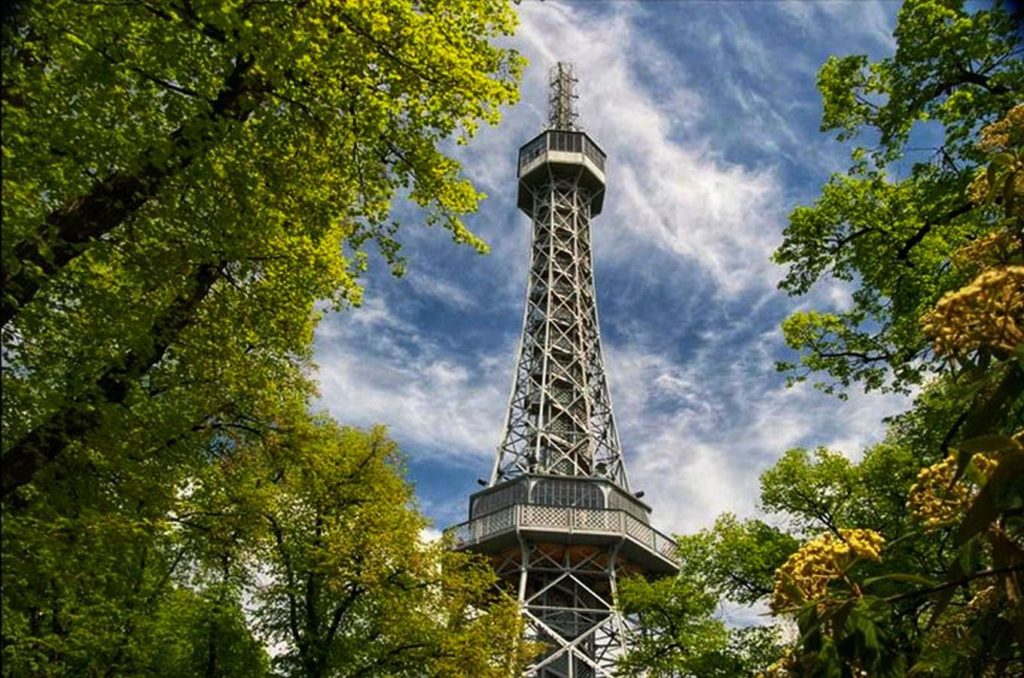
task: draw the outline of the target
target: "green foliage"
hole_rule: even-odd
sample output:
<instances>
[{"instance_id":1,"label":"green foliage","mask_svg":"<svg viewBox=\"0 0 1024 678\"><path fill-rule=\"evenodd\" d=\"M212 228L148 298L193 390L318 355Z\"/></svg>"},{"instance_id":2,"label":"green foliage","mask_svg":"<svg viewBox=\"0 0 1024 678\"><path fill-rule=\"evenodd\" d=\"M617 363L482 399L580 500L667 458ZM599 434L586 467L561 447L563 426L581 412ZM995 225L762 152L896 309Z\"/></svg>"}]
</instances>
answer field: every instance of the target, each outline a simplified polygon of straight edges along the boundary
<instances>
[{"instance_id":1,"label":"green foliage","mask_svg":"<svg viewBox=\"0 0 1024 678\"><path fill-rule=\"evenodd\" d=\"M862 55L829 58L817 79L824 101L823 131L837 130L839 140L878 140L875 148L854 147L849 172L832 176L814 205L795 208L774 259L789 268L780 288L792 295L804 295L820 280L831 278L856 283L851 309L840 313L798 312L782 325L788 345L801 352L799 363L779 363L794 382L819 374L818 386L840 394L857 382L867 389L907 391L937 369L918 321L944 294L965 284L964 272L948 265L949 252L995 229L999 222L985 205L973 202L965 192L983 155L976 146L977 130L1005 115L1024 93L1024 69L1019 38L1009 17L999 8L968 13L958 0L908 0L900 10L896 35L898 46L895 56L872 62ZM894 178L887 171L888 164L905 156L910 132L926 125L943 139L929 162L916 162L906 177Z\"/></svg>"},{"instance_id":2,"label":"green foliage","mask_svg":"<svg viewBox=\"0 0 1024 678\"><path fill-rule=\"evenodd\" d=\"M844 397L848 389L918 391L914 408L892 419L884 442L866 450L858 463L833 450L790 450L761 477L761 506L780 530L760 521L721 516L713 529L679 539L684 562L680 580L696 581L719 596L753 605L770 599L774 615L796 622L798 634L763 676L1004 676L1024 672L1024 598L1024 430L1024 287L1024 202L1024 106L1024 63L1019 35L1001 6L970 12L960 0L906 0L898 16L896 55L873 63L862 55L829 58L818 75L824 104L823 131L836 131L839 140L878 144L852 147L849 172L832 176L813 205L795 208L774 259L789 268L780 288L792 295L805 295L822 279L835 278L852 286L852 306L844 312L801 311L786 319L782 328L788 344L802 353L798 363L781 363L791 383L816 375L819 387ZM888 175L889 164L903 158L914 130L943 139L930 162L918 162L898 179ZM655 629L678 628L687 615L698 621L705 610L646 601L667 618L641 621Z\"/></svg>"},{"instance_id":3,"label":"green foliage","mask_svg":"<svg viewBox=\"0 0 1024 678\"><path fill-rule=\"evenodd\" d=\"M803 351L799 365L782 365L796 381L816 372L828 375L821 387L839 393L857 383L867 389L904 389L928 381L912 410L894 419L885 443L869 451L857 466L832 453L791 451L762 478L764 508L787 513L799 533L857 527L886 541L878 564L835 571L821 563L810 542L792 557L798 560L776 579L802 577L806 587L828 578L827 591L796 610L801 637L779 667L798 675L1011 675L1024 666L1020 641L1024 545L1021 425L1024 420L1024 364L1020 360L1024 296L1019 284L1024 244L1024 224L1019 204L1024 122L1024 73L1019 36L1001 7L969 13L956 1L913 0L900 9L896 56L871 64L862 56L829 59L818 76L825 103L823 130L838 130L841 141L877 135L876 149L854 148L849 173L832 177L814 206L796 208L775 260L790 267L781 287L791 294L806 294L819 279L830 276L856 284L851 310L838 314L804 312L787 319L782 328L790 346ZM918 163L898 182L886 174L887 165L903 156L912 131L927 120L943 139L932 164Z\"/></svg>"},{"instance_id":4,"label":"green foliage","mask_svg":"<svg viewBox=\"0 0 1024 678\"><path fill-rule=\"evenodd\" d=\"M380 432L360 433L309 418L312 336L322 311L358 304L369 251L376 249L400 273L399 225L390 214L396 196L421 206L424 222L445 228L456 242L487 249L460 221L482 198L441 149L450 139L467 142L481 122L496 123L501 105L515 101L522 58L494 43L515 28L516 14L505 0L317 0L313 2L87 2L62 1L17 4L3 22L3 358L3 662L5 675L259 675L269 671L268 638L282 644L274 666L309 675L379 665L419 675L445 661L462 662L478 675L520 662L519 623L505 603L484 614L490 584L480 564L418 541L423 519L413 507L393 447ZM283 623L282 611L302 599L302 626ZM333 626L334 613L349 594L354 601ZM310 590L289 587L289 575L310 584Z\"/></svg>"},{"instance_id":5,"label":"green foliage","mask_svg":"<svg viewBox=\"0 0 1024 678\"><path fill-rule=\"evenodd\" d=\"M265 647L250 633L240 602L211 592L201 596L187 588L178 588L171 593L158 611L150 650L155 654L145 671L153 675L184 678L197 675L216 676L262 676L269 674L269 663Z\"/></svg>"},{"instance_id":6,"label":"green foliage","mask_svg":"<svg viewBox=\"0 0 1024 678\"><path fill-rule=\"evenodd\" d=\"M790 535L759 520L751 519L740 521L734 515L726 513L719 516L712 527L691 535L677 535L678 554L684 576L698 582L702 589L739 604L755 604L771 592L774 572L799 545L799 541Z\"/></svg>"},{"instance_id":7,"label":"green foliage","mask_svg":"<svg viewBox=\"0 0 1024 678\"><path fill-rule=\"evenodd\" d=\"M313 676L339 675L452 676L456 666L475 676L504 676L520 673L536 649L522 641L523 625L516 602L497 594L490 565L443 542L423 543L419 537L426 523L412 505L412 488L401 478L401 457L381 428L366 432L338 427L327 419L311 419L300 410L258 436L242 429L223 433L224 453L183 486L171 505L136 505L132 522L110 511L84 510L72 521L39 502L4 517L4 667L9 675L44 674L265 675L272 666L278 675ZM265 647L275 649L270 662Z\"/></svg>"},{"instance_id":8,"label":"green foliage","mask_svg":"<svg viewBox=\"0 0 1024 678\"><path fill-rule=\"evenodd\" d=\"M360 301L358 276L366 264L366 247L371 241L398 267L397 225L389 216L391 200L400 192L425 208L425 221L448 228L455 240L485 248L459 221L481 198L437 146L454 134L468 139L480 120L496 122L500 105L514 100L521 58L490 44L513 29L516 15L505 2L324 2L309 3L85 3L28 3L4 30L3 325L4 350L4 497L81 445L117 460L129 450L157 447L199 425L253 410L267 385L293 382L308 360L318 300L338 307ZM147 440L131 439L138 431L153 432Z\"/></svg>"},{"instance_id":9,"label":"green foliage","mask_svg":"<svg viewBox=\"0 0 1024 678\"><path fill-rule=\"evenodd\" d=\"M457 665L470 675L495 676L520 672L529 657L522 641L523 625L514 601L502 602L492 590L496 579L488 564L464 553L452 552L449 543L421 544L420 535L426 521L409 507L413 491L395 471L397 449L379 429L366 433L321 422L310 428L289 434L293 440L289 465L267 467L267 477L280 478L269 493L256 493L266 530L266 558L259 563L269 582L254 589L256 623L266 641L289 648L274 658L275 667L287 675L443 675Z\"/></svg>"},{"instance_id":10,"label":"green foliage","mask_svg":"<svg viewBox=\"0 0 1024 678\"><path fill-rule=\"evenodd\" d=\"M620 671L627 676L659 676L728 677L750 675L764 668L778 656L781 646L777 630L765 627L730 630L714 614L718 606L718 596L697 577L693 577L685 567L681 576L650 582L640 577L629 578L620 583L619 604L623 613L638 621L638 631L631 639L630 652L620 661Z\"/></svg>"},{"instance_id":11,"label":"green foliage","mask_svg":"<svg viewBox=\"0 0 1024 678\"><path fill-rule=\"evenodd\" d=\"M37 508L32 515L5 516L4 527L3 619L5 675L92 675L101 674L177 676L197 675L236 676L264 675L268 666L265 650L247 628L237 591L223 585L193 589L179 585L189 551L186 540L172 531L166 520L140 518L133 522L88 510L74 519L60 518L51 523L38 519L47 513Z\"/></svg>"}]
</instances>

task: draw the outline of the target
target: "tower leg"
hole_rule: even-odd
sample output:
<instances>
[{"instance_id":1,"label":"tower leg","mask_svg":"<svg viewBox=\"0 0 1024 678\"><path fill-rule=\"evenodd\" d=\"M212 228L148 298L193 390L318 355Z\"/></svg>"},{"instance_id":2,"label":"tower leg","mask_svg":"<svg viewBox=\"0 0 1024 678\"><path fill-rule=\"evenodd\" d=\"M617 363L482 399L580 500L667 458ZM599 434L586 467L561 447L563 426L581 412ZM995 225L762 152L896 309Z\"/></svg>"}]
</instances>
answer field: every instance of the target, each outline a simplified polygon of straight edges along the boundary
<instances>
[{"instance_id":1,"label":"tower leg","mask_svg":"<svg viewBox=\"0 0 1024 678\"><path fill-rule=\"evenodd\" d=\"M614 676L617 660L625 649L626 622L615 606L617 546L583 546L539 543L524 545L518 580L520 601L526 621L528 639L546 644L548 649L524 674L533 678L601 678Z\"/></svg>"}]
</instances>

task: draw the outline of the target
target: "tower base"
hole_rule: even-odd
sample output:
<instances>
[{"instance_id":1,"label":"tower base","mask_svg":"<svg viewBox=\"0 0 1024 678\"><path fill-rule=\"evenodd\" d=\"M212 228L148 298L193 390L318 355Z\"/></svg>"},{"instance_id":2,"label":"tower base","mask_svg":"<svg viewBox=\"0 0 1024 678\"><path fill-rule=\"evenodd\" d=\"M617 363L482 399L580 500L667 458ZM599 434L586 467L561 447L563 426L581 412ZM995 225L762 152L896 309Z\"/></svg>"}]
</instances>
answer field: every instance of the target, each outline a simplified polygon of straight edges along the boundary
<instances>
[{"instance_id":1,"label":"tower base","mask_svg":"<svg viewBox=\"0 0 1024 678\"><path fill-rule=\"evenodd\" d=\"M615 606L617 582L620 576L634 569L620 558L618 545L587 545L560 543L555 541L533 542L522 540L519 546L490 556L503 586L520 601L526 623L528 640L543 643L548 649L523 675L535 678L599 678L615 676L616 661L627 651L628 623Z\"/></svg>"}]
</instances>

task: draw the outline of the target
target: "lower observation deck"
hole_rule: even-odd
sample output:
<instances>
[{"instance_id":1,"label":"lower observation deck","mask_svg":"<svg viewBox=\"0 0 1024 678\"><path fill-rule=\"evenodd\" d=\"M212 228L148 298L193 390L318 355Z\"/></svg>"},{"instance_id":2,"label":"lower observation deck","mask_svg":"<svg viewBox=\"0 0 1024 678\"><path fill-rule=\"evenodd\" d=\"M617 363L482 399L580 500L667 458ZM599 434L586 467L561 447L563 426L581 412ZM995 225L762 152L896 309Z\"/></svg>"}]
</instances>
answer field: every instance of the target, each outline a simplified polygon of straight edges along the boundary
<instances>
[{"instance_id":1,"label":"lower observation deck","mask_svg":"<svg viewBox=\"0 0 1024 678\"><path fill-rule=\"evenodd\" d=\"M488 496L498 498L497 489L509 500L497 502L498 506L484 513L474 511L471 520L447 529L454 536L456 548L482 553L497 553L519 546L522 542L601 546L618 545L618 556L650 574L673 574L679 570L674 540L651 527L637 513L639 503L613 508L604 508L555 505L550 501L536 503L526 500L527 492L509 493L518 485L536 484L538 479L534 476L483 491L473 497ZM592 485L595 481L576 479L559 481L563 483ZM601 485L611 484L596 481Z\"/></svg>"}]
</instances>

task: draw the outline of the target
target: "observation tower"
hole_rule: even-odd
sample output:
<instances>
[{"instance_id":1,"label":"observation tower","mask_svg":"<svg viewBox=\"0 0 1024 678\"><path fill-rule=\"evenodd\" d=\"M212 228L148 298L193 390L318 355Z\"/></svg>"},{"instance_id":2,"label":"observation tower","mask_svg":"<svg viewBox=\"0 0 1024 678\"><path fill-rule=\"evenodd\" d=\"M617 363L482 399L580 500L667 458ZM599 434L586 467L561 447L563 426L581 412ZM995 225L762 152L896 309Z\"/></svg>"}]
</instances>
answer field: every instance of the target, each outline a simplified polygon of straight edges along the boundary
<instances>
[{"instance_id":1,"label":"observation tower","mask_svg":"<svg viewBox=\"0 0 1024 678\"><path fill-rule=\"evenodd\" d=\"M675 542L649 526L650 507L631 491L614 420L602 358L594 284L590 223L603 210L606 154L576 123L573 66L560 62L551 69L548 129L521 147L518 156L518 207L532 219L531 258L521 341L504 432L487 487L470 496L469 521L454 527L457 547L487 555L507 590L520 601L529 639L545 643L548 649L525 673L535 678L587 678L614 675L616 659L629 647L629 623L615 608L617 581L624 575L664 576L676 573Z\"/></svg>"}]
</instances>

